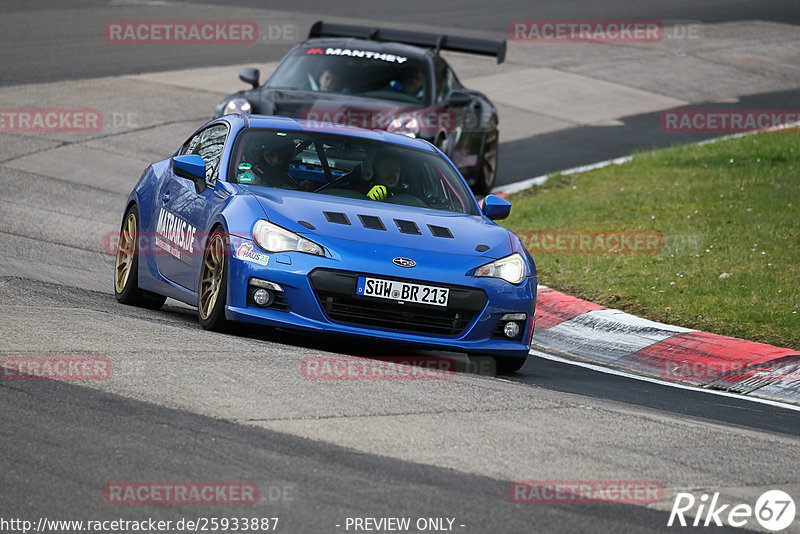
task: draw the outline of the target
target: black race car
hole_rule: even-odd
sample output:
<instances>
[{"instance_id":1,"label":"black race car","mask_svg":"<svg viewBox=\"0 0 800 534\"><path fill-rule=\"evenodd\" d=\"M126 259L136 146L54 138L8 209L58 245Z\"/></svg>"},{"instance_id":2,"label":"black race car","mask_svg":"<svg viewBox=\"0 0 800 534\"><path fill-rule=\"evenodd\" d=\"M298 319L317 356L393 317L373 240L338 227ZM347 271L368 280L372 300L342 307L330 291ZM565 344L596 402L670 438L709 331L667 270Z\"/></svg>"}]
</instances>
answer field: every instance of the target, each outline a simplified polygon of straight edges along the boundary
<instances>
[{"instance_id":1,"label":"black race car","mask_svg":"<svg viewBox=\"0 0 800 534\"><path fill-rule=\"evenodd\" d=\"M238 75L241 80L252 85L252 89L240 91L225 98L216 108L215 117L232 113L276 115L383 130L425 139L435 144L453 161L476 193L488 194L496 179L498 146L498 122L496 108L482 93L464 87L439 53L442 49L494 56L500 64L504 59L506 42L406 31L324 23L320 20L311 27L308 40L291 49L263 85L259 86L259 69L245 68Z\"/></svg>"}]
</instances>

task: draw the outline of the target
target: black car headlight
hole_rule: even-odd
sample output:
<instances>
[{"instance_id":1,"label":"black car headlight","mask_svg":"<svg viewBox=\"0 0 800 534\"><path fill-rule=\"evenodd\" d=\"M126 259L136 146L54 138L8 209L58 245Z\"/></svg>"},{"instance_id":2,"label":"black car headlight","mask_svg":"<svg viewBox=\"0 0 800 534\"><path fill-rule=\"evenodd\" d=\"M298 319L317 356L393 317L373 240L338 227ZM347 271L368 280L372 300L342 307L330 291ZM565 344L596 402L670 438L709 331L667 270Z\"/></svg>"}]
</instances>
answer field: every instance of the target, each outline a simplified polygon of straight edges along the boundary
<instances>
[{"instance_id":1,"label":"black car headlight","mask_svg":"<svg viewBox=\"0 0 800 534\"><path fill-rule=\"evenodd\" d=\"M252 107L251 103L247 100L239 97L240 98L234 98L228 101L224 107L223 112L224 115L231 114L244 114L248 115L252 113Z\"/></svg>"},{"instance_id":2,"label":"black car headlight","mask_svg":"<svg viewBox=\"0 0 800 534\"><path fill-rule=\"evenodd\" d=\"M321 256L325 256L325 249L320 245L297 234L263 219L256 222L253 229L253 237L257 244L263 249L269 252L299 252Z\"/></svg>"},{"instance_id":3,"label":"black car headlight","mask_svg":"<svg viewBox=\"0 0 800 534\"><path fill-rule=\"evenodd\" d=\"M390 121L385 130L392 133L402 134L411 137L416 137L419 133L421 129L419 121L415 116L408 114L403 114Z\"/></svg>"},{"instance_id":4,"label":"black car headlight","mask_svg":"<svg viewBox=\"0 0 800 534\"><path fill-rule=\"evenodd\" d=\"M518 252L478 267L474 275L477 277L486 277L499 278L513 284L519 284L524 281L527 274L527 267L524 259Z\"/></svg>"}]
</instances>

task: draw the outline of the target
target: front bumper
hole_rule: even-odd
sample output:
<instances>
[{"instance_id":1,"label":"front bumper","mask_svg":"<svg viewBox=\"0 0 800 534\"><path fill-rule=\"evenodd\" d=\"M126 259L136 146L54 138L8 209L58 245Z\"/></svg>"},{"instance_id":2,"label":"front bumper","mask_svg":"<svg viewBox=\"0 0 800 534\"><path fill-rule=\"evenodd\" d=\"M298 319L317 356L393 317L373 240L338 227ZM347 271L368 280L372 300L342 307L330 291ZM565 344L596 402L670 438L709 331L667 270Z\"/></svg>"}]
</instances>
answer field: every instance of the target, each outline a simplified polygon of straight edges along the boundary
<instances>
[{"instance_id":1,"label":"front bumper","mask_svg":"<svg viewBox=\"0 0 800 534\"><path fill-rule=\"evenodd\" d=\"M469 276L448 264L419 269L403 269L367 253L357 263L357 269L350 268L356 263L299 253L269 254L267 266L241 259L233 253L230 258L228 297L226 316L229 320L278 327L357 337L402 344L422 349L436 349L487 355L524 358L528 355L533 328L533 317L536 299L536 279L534 275L517 287L499 279L477 278ZM359 296L355 292L357 276L367 276L418 283L450 288L450 298L447 308ZM275 304L265 308L254 304L252 279L263 280L279 285L282 290ZM525 313L526 320L520 322L520 334L512 340L497 334L503 329L499 318L508 313ZM402 256L408 249L384 250L384 254ZM425 253L416 250L414 255L425 263Z\"/></svg>"}]
</instances>

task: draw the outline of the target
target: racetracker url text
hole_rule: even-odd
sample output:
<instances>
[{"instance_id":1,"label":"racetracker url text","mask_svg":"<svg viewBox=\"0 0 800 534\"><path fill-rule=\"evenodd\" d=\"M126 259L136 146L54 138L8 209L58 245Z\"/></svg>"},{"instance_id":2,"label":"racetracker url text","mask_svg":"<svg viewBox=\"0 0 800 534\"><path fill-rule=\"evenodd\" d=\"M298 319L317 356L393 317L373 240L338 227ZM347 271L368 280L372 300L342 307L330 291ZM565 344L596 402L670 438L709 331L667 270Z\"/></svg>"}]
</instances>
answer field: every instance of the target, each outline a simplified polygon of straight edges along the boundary
<instances>
[{"instance_id":1,"label":"racetracker url text","mask_svg":"<svg viewBox=\"0 0 800 534\"><path fill-rule=\"evenodd\" d=\"M197 532L247 532L251 534L262 532L276 532L279 521L279 517L220 517L198 517L189 519L183 518L176 520L155 520L151 518L140 520L115 519L111 520L54 520L43 518L33 521L16 518L0 518L0 532L21 532L25 534L29 532L73 532L120 533L134 532L138 533Z\"/></svg>"}]
</instances>

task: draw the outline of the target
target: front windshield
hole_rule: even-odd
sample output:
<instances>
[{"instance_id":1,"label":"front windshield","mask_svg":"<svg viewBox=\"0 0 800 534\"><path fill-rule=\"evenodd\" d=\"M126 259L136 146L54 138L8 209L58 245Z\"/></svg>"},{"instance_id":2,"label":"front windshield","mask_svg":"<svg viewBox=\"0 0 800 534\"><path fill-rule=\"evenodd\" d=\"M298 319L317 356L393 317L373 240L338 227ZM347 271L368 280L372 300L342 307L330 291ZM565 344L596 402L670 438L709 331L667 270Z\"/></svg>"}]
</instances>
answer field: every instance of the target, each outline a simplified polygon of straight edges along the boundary
<instances>
[{"instance_id":1,"label":"front windshield","mask_svg":"<svg viewBox=\"0 0 800 534\"><path fill-rule=\"evenodd\" d=\"M267 83L267 87L274 88L344 94L423 105L427 102L428 90L428 73L423 62L403 56L366 50L334 47L311 48L299 49L287 58L277 69Z\"/></svg>"},{"instance_id":2,"label":"front windshield","mask_svg":"<svg viewBox=\"0 0 800 534\"><path fill-rule=\"evenodd\" d=\"M456 171L438 154L397 145L333 134L251 128L242 131L238 136L232 152L228 181L245 185L304 191L324 195L339 196L373 202L383 202L477 215L478 211L473 197Z\"/></svg>"}]
</instances>

